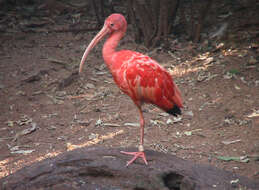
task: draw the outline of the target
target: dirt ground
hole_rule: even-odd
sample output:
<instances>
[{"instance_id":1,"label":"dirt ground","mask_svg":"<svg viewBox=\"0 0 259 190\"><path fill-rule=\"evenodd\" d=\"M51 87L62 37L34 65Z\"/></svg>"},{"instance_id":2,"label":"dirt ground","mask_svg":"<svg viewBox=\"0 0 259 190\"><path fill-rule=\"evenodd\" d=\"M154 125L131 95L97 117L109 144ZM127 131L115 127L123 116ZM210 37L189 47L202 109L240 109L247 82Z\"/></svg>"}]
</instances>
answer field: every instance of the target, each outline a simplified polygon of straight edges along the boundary
<instances>
[{"instance_id":1,"label":"dirt ground","mask_svg":"<svg viewBox=\"0 0 259 190\"><path fill-rule=\"evenodd\" d=\"M0 35L0 177L6 176L30 164L75 148L89 146L122 147L137 146L139 141L138 112L131 100L118 89L102 59L101 50L102 44L98 45L90 54L84 67L82 76L78 77L77 72L80 60L86 46L98 31L88 32L66 32L73 24L76 15L55 17L52 21L40 18L40 22L33 20L19 16L12 21L14 12L9 12L6 18L8 22L0 22L7 27ZM159 48L148 50L141 45L134 43L133 36L129 25L129 31L118 49L129 49L138 51L149 55L170 71L182 93L184 103L183 116L176 118L168 115L152 105L144 105L144 116L146 121L145 132L145 148L163 152L200 163L209 164L242 175L259 180L259 62L258 27L250 27L232 32L231 27L227 39L221 41L208 39L197 45L183 40L176 40L172 34L171 41L172 46L170 50ZM82 16L80 21L75 21L87 27ZM51 32L54 28L60 32Z\"/></svg>"}]
</instances>

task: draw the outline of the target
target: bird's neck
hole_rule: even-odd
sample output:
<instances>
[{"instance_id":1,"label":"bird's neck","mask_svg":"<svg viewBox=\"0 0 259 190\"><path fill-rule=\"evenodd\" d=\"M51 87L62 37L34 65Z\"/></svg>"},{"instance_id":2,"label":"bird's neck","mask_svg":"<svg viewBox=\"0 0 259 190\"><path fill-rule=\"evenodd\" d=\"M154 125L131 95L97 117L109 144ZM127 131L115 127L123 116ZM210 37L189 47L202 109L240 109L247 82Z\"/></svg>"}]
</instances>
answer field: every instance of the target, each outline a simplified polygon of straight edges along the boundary
<instances>
[{"instance_id":1,"label":"bird's neck","mask_svg":"<svg viewBox=\"0 0 259 190\"><path fill-rule=\"evenodd\" d=\"M104 60L108 67L111 68L113 63L114 63L114 58L116 51L116 47L117 47L120 40L123 36L124 34L120 32L113 32L106 41L103 47L103 49L102 51Z\"/></svg>"}]
</instances>

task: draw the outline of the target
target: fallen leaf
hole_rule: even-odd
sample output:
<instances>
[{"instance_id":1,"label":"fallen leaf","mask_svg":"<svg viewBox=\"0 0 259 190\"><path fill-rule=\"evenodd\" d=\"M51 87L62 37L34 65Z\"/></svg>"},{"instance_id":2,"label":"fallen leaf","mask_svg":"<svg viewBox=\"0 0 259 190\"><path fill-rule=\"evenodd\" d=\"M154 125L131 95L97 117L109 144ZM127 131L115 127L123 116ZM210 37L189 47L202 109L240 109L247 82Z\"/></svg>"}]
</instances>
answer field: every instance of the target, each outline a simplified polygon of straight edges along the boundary
<instances>
[{"instance_id":1,"label":"fallen leaf","mask_svg":"<svg viewBox=\"0 0 259 190\"><path fill-rule=\"evenodd\" d=\"M47 58L47 60L45 60L56 64L64 65L62 66L66 67L68 65L67 62L53 58Z\"/></svg>"},{"instance_id":2,"label":"fallen leaf","mask_svg":"<svg viewBox=\"0 0 259 190\"><path fill-rule=\"evenodd\" d=\"M183 133L187 136L191 136L193 133L194 132L203 130L201 129L195 129L190 131L186 131Z\"/></svg>"},{"instance_id":3,"label":"fallen leaf","mask_svg":"<svg viewBox=\"0 0 259 190\"><path fill-rule=\"evenodd\" d=\"M93 120L76 120L77 123L83 126L88 126L91 122Z\"/></svg>"},{"instance_id":4,"label":"fallen leaf","mask_svg":"<svg viewBox=\"0 0 259 190\"><path fill-rule=\"evenodd\" d=\"M236 180L232 180L231 179L230 184L235 184L239 182L239 179L234 179Z\"/></svg>"},{"instance_id":5,"label":"fallen leaf","mask_svg":"<svg viewBox=\"0 0 259 190\"><path fill-rule=\"evenodd\" d=\"M120 127L120 125L119 124L111 123L103 123L103 126L114 127Z\"/></svg>"},{"instance_id":6,"label":"fallen leaf","mask_svg":"<svg viewBox=\"0 0 259 190\"><path fill-rule=\"evenodd\" d=\"M32 118L30 118L26 115L24 115L17 121L16 122L17 124L21 126L24 125L26 125L32 122Z\"/></svg>"},{"instance_id":7,"label":"fallen leaf","mask_svg":"<svg viewBox=\"0 0 259 190\"><path fill-rule=\"evenodd\" d=\"M166 122L166 124L172 124L174 122L169 118Z\"/></svg>"},{"instance_id":8,"label":"fallen leaf","mask_svg":"<svg viewBox=\"0 0 259 190\"><path fill-rule=\"evenodd\" d=\"M56 128L54 125L52 125L46 128L49 130L56 130L57 126Z\"/></svg>"},{"instance_id":9,"label":"fallen leaf","mask_svg":"<svg viewBox=\"0 0 259 190\"><path fill-rule=\"evenodd\" d=\"M124 123L124 126L128 126L139 127L140 126L139 123Z\"/></svg>"},{"instance_id":10,"label":"fallen leaf","mask_svg":"<svg viewBox=\"0 0 259 190\"><path fill-rule=\"evenodd\" d=\"M29 83L35 82L41 80L41 77L38 72L37 74L35 74L31 76L30 76L22 81Z\"/></svg>"},{"instance_id":11,"label":"fallen leaf","mask_svg":"<svg viewBox=\"0 0 259 190\"><path fill-rule=\"evenodd\" d=\"M59 99L60 98L55 97L51 95L47 94L48 97L51 98L51 99L54 105L55 104L59 104L57 105L64 104L64 101Z\"/></svg>"},{"instance_id":12,"label":"fallen leaf","mask_svg":"<svg viewBox=\"0 0 259 190\"><path fill-rule=\"evenodd\" d=\"M80 94L82 95L74 96L68 96L69 99L86 98L85 99L89 101L94 100L94 98L97 96L93 94Z\"/></svg>"},{"instance_id":13,"label":"fallen leaf","mask_svg":"<svg viewBox=\"0 0 259 190\"><path fill-rule=\"evenodd\" d=\"M219 75L215 74L212 74L209 72L200 71L199 76L198 74L197 80L198 82L207 81L208 81L217 76Z\"/></svg>"},{"instance_id":14,"label":"fallen leaf","mask_svg":"<svg viewBox=\"0 0 259 190\"><path fill-rule=\"evenodd\" d=\"M166 124L162 121L158 120L150 120L150 123L154 125L159 125L160 124L164 125Z\"/></svg>"},{"instance_id":15,"label":"fallen leaf","mask_svg":"<svg viewBox=\"0 0 259 190\"><path fill-rule=\"evenodd\" d=\"M8 128L9 127L13 127L14 125L14 121L9 121L11 120L7 121Z\"/></svg>"},{"instance_id":16,"label":"fallen leaf","mask_svg":"<svg viewBox=\"0 0 259 190\"><path fill-rule=\"evenodd\" d=\"M42 91L34 91L32 94L32 96L41 95L39 94L44 94L44 92Z\"/></svg>"},{"instance_id":17,"label":"fallen leaf","mask_svg":"<svg viewBox=\"0 0 259 190\"><path fill-rule=\"evenodd\" d=\"M13 154L25 154L23 155L29 154L35 151L34 149L30 150L20 150L10 152Z\"/></svg>"},{"instance_id":18,"label":"fallen leaf","mask_svg":"<svg viewBox=\"0 0 259 190\"><path fill-rule=\"evenodd\" d=\"M87 83L84 87L87 89L95 89L97 87L95 85L91 83Z\"/></svg>"},{"instance_id":19,"label":"fallen leaf","mask_svg":"<svg viewBox=\"0 0 259 190\"><path fill-rule=\"evenodd\" d=\"M183 133L187 136L191 136L192 135L192 131L186 131Z\"/></svg>"},{"instance_id":20,"label":"fallen leaf","mask_svg":"<svg viewBox=\"0 0 259 190\"><path fill-rule=\"evenodd\" d=\"M89 140L91 140L97 138L98 138L99 134L92 133L88 136Z\"/></svg>"},{"instance_id":21,"label":"fallen leaf","mask_svg":"<svg viewBox=\"0 0 259 190\"><path fill-rule=\"evenodd\" d=\"M32 123L32 124L31 128L24 129L21 133L21 135L26 135L31 133L35 131L37 126L36 123Z\"/></svg>"},{"instance_id":22,"label":"fallen leaf","mask_svg":"<svg viewBox=\"0 0 259 190\"><path fill-rule=\"evenodd\" d=\"M241 88L235 84L234 86L236 90L240 90Z\"/></svg>"},{"instance_id":23,"label":"fallen leaf","mask_svg":"<svg viewBox=\"0 0 259 190\"><path fill-rule=\"evenodd\" d=\"M249 83L245 80L245 78L244 77L240 77L240 80L245 84Z\"/></svg>"},{"instance_id":24,"label":"fallen leaf","mask_svg":"<svg viewBox=\"0 0 259 190\"><path fill-rule=\"evenodd\" d=\"M182 121L182 117L173 117L173 123L176 123Z\"/></svg>"},{"instance_id":25,"label":"fallen leaf","mask_svg":"<svg viewBox=\"0 0 259 190\"><path fill-rule=\"evenodd\" d=\"M227 79L232 79L233 78L233 74L232 74L229 72L227 72L223 77L223 78L229 80Z\"/></svg>"},{"instance_id":26,"label":"fallen leaf","mask_svg":"<svg viewBox=\"0 0 259 190\"><path fill-rule=\"evenodd\" d=\"M169 114L164 112L160 113L159 114L159 115L165 117L169 116Z\"/></svg>"},{"instance_id":27,"label":"fallen leaf","mask_svg":"<svg viewBox=\"0 0 259 190\"><path fill-rule=\"evenodd\" d=\"M24 91L20 90L18 91L17 91L16 95L20 95L25 96L26 94Z\"/></svg>"},{"instance_id":28,"label":"fallen leaf","mask_svg":"<svg viewBox=\"0 0 259 190\"><path fill-rule=\"evenodd\" d=\"M247 117L251 118L254 117L258 117L259 115L259 110L255 110L255 111L247 116Z\"/></svg>"},{"instance_id":29,"label":"fallen leaf","mask_svg":"<svg viewBox=\"0 0 259 190\"><path fill-rule=\"evenodd\" d=\"M248 163L249 162L249 158L246 157L248 156L234 157L221 156L217 156L217 160L218 159L225 161L234 161Z\"/></svg>"},{"instance_id":30,"label":"fallen leaf","mask_svg":"<svg viewBox=\"0 0 259 190\"><path fill-rule=\"evenodd\" d=\"M190 118L192 118L194 115L193 111L186 111L185 113L184 111L184 116L186 116Z\"/></svg>"},{"instance_id":31,"label":"fallen leaf","mask_svg":"<svg viewBox=\"0 0 259 190\"><path fill-rule=\"evenodd\" d=\"M236 139L238 140L228 141L222 141L223 144L227 145L232 144L238 142L242 141L240 140L242 139Z\"/></svg>"},{"instance_id":32,"label":"fallen leaf","mask_svg":"<svg viewBox=\"0 0 259 190\"><path fill-rule=\"evenodd\" d=\"M103 72L97 72L94 74L99 75L104 75L108 73L107 71Z\"/></svg>"},{"instance_id":33,"label":"fallen leaf","mask_svg":"<svg viewBox=\"0 0 259 190\"><path fill-rule=\"evenodd\" d=\"M233 69L229 70L229 73L233 75L239 74L240 72L240 71L236 69Z\"/></svg>"}]
</instances>

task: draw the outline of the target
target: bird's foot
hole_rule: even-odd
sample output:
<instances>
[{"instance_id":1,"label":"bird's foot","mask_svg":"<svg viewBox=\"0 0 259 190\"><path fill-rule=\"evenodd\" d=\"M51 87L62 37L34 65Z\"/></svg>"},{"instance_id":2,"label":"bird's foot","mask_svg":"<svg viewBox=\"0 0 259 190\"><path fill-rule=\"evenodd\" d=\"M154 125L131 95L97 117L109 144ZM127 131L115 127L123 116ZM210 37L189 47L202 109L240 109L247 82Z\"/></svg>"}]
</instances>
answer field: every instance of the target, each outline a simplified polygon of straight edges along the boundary
<instances>
[{"instance_id":1,"label":"bird's foot","mask_svg":"<svg viewBox=\"0 0 259 190\"><path fill-rule=\"evenodd\" d=\"M130 155L134 155L134 157L129 161L128 161L126 166L128 166L134 162L138 157L141 157L145 163L147 165L148 165L144 151L134 152L130 152L120 151L121 153Z\"/></svg>"}]
</instances>

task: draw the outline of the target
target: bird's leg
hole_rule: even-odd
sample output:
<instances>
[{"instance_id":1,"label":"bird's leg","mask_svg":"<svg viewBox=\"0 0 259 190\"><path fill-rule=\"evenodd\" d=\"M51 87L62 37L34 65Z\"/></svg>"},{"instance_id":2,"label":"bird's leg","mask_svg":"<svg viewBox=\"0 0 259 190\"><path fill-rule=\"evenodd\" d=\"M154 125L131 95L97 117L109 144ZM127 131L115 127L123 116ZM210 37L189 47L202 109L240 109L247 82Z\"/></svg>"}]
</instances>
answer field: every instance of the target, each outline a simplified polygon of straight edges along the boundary
<instances>
[{"instance_id":1,"label":"bird's leg","mask_svg":"<svg viewBox=\"0 0 259 190\"><path fill-rule=\"evenodd\" d=\"M131 159L131 160L127 162L127 166L128 166L132 163L139 157L141 157L145 163L147 165L148 165L144 151L144 145L143 147L144 141L144 123L145 123L142 111L140 106L137 106L139 110L140 116L140 144L138 148L140 150L137 152L129 152L121 151L121 153L135 156Z\"/></svg>"}]
</instances>

